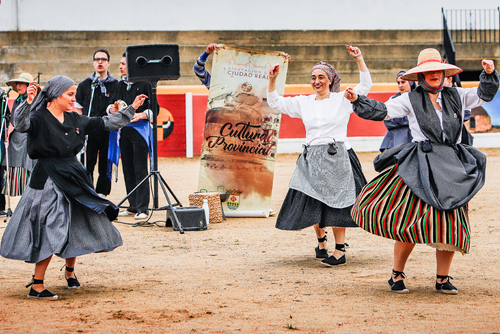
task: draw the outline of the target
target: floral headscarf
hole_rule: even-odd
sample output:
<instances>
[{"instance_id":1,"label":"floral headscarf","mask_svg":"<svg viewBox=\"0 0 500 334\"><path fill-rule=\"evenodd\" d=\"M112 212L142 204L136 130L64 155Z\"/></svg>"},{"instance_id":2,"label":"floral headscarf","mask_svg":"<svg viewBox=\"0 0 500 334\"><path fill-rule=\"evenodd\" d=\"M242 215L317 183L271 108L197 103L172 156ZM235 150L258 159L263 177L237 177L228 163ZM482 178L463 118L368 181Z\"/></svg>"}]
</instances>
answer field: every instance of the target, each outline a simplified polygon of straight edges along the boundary
<instances>
[{"instance_id":1,"label":"floral headscarf","mask_svg":"<svg viewBox=\"0 0 500 334\"><path fill-rule=\"evenodd\" d=\"M311 74L315 69L319 69L322 70L327 74L328 78L331 82L330 87L330 92L332 92L336 93L340 92L340 83L341 79L338 73L334 67L328 63L323 61L320 61L314 65L311 71Z\"/></svg>"}]
</instances>

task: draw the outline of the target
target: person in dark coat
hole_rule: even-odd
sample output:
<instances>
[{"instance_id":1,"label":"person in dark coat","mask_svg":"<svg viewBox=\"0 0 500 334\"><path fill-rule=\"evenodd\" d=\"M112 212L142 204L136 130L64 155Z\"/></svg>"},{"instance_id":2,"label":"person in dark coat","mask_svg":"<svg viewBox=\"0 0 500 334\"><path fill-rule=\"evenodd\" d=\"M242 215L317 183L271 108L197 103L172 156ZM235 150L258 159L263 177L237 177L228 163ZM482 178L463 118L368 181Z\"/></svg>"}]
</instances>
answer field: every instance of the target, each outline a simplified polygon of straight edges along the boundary
<instances>
[{"instance_id":1,"label":"person in dark coat","mask_svg":"<svg viewBox=\"0 0 500 334\"><path fill-rule=\"evenodd\" d=\"M149 106L149 99L147 99L143 105L137 109L130 123L126 126L119 130L119 145L115 151L121 155L123 172L129 204L128 208L120 212L118 216L134 216L135 219L146 219L149 213L148 209L150 198L150 193L149 180L147 180L133 192L132 191L138 184L148 176L148 154L152 158L153 140L152 127L150 121L153 117L153 113ZM122 78L117 85L114 93L111 98L112 105L108 106L109 113L114 113L119 110L118 101L123 101L127 105L133 102L136 96L142 94L149 95L152 88L150 82L128 82L127 77L126 54L124 53L120 62L119 68L122 75ZM157 105L155 110L159 110Z\"/></svg>"},{"instance_id":2,"label":"person in dark coat","mask_svg":"<svg viewBox=\"0 0 500 334\"><path fill-rule=\"evenodd\" d=\"M406 117L384 120L384 124L387 129L386 133L381 144L380 152L398 145L407 143L412 141L411 132L408 125L408 118ZM397 75L396 80L399 92L391 97L391 99L398 97L402 94L407 93L411 91L416 88L415 82L405 80L401 77L407 72L405 71L400 71Z\"/></svg>"},{"instance_id":3,"label":"person in dark coat","mask_svg":"<svg viewBox=\"0 0 500 334\"><path fill-rule=\"evenodd\" d=\"M87 78L78 85L76 97L76 111L90 117L102 117L106 115L106 109L110 102L110 98L113 93L118 80L109 73L108 69L110 65L110 55L108 51L104 49L99 49L94 52L93 57L93 65L95 70L90 77ZM98 176L95 185L95 191L103 196L107 196L111 191L111 179L108 175L108 153L109 131L103 130L98 132L94 132L88 136L84 157L83 155L84 163L93 179L95 165L98 164Z\"/></svg>"}]
</instances>

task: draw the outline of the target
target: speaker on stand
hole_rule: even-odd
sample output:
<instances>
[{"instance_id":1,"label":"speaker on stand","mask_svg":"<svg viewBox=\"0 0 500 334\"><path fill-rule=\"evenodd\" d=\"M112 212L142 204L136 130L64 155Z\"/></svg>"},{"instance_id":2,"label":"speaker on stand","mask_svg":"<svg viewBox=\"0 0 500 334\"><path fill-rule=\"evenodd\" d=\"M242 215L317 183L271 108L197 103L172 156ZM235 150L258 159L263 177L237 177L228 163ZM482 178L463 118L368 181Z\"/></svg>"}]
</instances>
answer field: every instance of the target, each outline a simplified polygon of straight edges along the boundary
<instances>
[{"instance_id":1,"label":"speaker on stand","mask_svg":"<svg viewBox=\"0 0 500 334\"><path fill-rule=\"evenodd\" d=\"M175 44L156 44L152 45L147 45L129 46L126 50L127 76L127 80L131 82L150 81L152 88L152 93L149 97L153 107L153 167L150 172L118 205L120 207L130 196L135 191L145 182L152 177L153 185L153 203L151 211L168 210L167 218L172 221L172 225L182 234L184 230L180 221L177 213L184 209L182 205L158 170L157 116L158 112L157 93L157 84L159 80L176 80L180 78L180 69L179 46ZM158 196L159 184L168 203L169 206L159 207L159 200ZM175 201L175 202L170 201L169 192Z\"/></svg>"}]
</instances>

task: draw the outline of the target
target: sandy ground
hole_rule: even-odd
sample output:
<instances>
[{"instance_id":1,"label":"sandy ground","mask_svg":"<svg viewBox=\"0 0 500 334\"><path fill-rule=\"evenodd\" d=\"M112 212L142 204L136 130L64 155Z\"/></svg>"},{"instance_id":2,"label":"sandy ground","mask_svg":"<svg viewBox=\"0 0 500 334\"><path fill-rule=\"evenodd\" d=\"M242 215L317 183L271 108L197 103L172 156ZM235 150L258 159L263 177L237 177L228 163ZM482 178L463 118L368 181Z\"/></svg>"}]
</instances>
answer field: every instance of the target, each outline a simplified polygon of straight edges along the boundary
<instances>
[{"instance_id":1,"label":"sandy ground","mask_svg":"<svg viewBox=\"0 0 500 334\"><path fill-rule=\"evenodd\" d=\"M61 297L57 301L29 300L25 286L31 278L34 265L0 258L0 333L229 333L283 333L292 331L310 333L500 333L500 269L497 258L500 248L500 149L486 149L488 160L486 185L471 202L472 247L470 255L456 254L451 273L460 294L453 296L440 294L434 291L435 271L434 250L425 245L417 245L408 262L406 284L410 291L408 295L397 295L390 292L387 282L392 266L393 241L374 236L359 229L349 229L348 236L347 266L335 268L324 267L314 259L315 236L312 228L297 232L284 232L274 228L276 217L254 219L246 218L231 218L222 223L210 225L208 230L181 234L163 226L141 227L117 223L125 244L111 253L86 255L78 258L76 272L82 285L80 290L68 290L61 270L63 260L55 257L47 270L46 287ZM188 194L196 191L200 159L160 158L160 171L182 203L188 206ZM286 193L297 155L278 155L273 192L273 208L278 211ZM375 175L372 164L375 153L359 153L359 157L368 180ZM126 195L121 177L109 198L118 203ZM153 214L153 220L165 220L165 210ZM7 224L0 221L0 235ZM134 219L126 218L125 222L134 223ZM166 203L162 195L159 203Z\"/></svg>"}]
</instances>

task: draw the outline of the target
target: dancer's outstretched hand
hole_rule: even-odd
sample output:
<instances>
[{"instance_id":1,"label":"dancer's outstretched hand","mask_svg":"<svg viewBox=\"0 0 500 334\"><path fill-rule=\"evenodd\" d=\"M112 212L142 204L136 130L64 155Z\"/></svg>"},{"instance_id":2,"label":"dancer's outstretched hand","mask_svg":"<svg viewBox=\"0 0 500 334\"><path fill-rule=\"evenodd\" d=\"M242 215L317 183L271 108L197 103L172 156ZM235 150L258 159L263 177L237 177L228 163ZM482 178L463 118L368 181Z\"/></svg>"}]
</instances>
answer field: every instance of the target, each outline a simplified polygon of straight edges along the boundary
<instances>
[{"instance_id":1,"label":"dancer's outstretched hand","mask_svg":"<svg viewBox=\"0 0 500 334\"><path fill-rule=\"evenodd\" d=\"M490 74L495 70L495 66L493 61L491 60L482 60L482 64L483 68L487 74Z\"/></svg>"},{"instance_id":2,"label":"dancer's outstretched hand","mask_svg":"<svg viewBox=\"0 0 500 334\"><path fill-rule=\"evenodd\" d=\"M27 89L27 103L30 104L32 103L38 92L39 86L35 81L34 81L30 83Z\"/></svg>"},{"instance_id":3,"label":"dancer's outstretched hand","mask_svg":"<svg viewBox=\"0 0 500 334\"><path fill-rule=\"evenodd\" d=\"M269 70L269 79L276 79L279 74L280 68L281 67L277 64L276 64L272 66L271 66Z\"/></svg>"},{"instance_id":4,"label":"dancer's outstretched hand","mask_svg":"<svg viewBox=\"0 0 500 334\"><path fill-rule=\"evenodd\" d=\"M358 99L358 95L355 91L353 87L347 87L344 93L344 95L349 101L353 102L357 100Z\"/></svg>"},{"instance_id":5,"label":"dancer's outstretched hand","mask_svg":"<svg viewBox=\"0 0 500 334\"><path fill-rule=\"evenodd\" d=\"M353 46L347 45L346 48L349 53L353 58L357 58L362 56L362 54L359 48Z\"/></svg>"}]
</instances>

